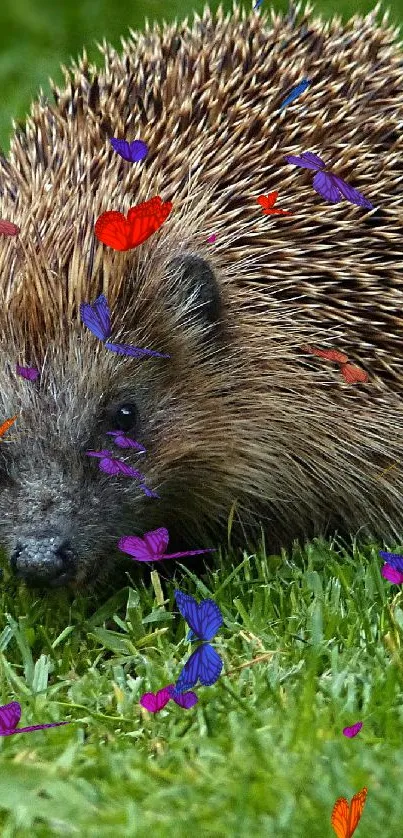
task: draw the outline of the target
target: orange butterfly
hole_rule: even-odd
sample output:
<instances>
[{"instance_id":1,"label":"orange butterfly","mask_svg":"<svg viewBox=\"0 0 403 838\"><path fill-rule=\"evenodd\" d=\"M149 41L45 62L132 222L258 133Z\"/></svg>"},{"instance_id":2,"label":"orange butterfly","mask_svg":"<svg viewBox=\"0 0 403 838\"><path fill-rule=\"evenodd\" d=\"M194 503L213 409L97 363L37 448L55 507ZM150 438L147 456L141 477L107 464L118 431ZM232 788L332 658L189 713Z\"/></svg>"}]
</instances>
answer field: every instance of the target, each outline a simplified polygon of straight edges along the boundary
<instances>
[{"instance_id":1,"label":"orange butterfly","mask_svg":"<svg viewBox=\"0 0 403 838\"><path fill-rule=\"evenodd\" d=\"M348 363L348 356L341 352L335 349L321 350L308 345L308 346L301 347L303 351L323 358L327 360L336 362L340 364L340 370L346 382L350 384L354 383L367 382L368 380L368 374L358 366Z\"/></svg>"},{"instance_id":2,"label":"orange butterfly","mask_svg":"<svg viewBox=\"0 0 403 838\"><path fill-rule=\"evenodd\" d=\"M273 191L266 196L264 195L259 196L256 200L263 208L263 213L266 215L272 215L276 214L281 215L293 215L293 213L284 210L278 209L274 209L275 204L278 196L278 191Z\"/></svg>"},{"instance_id":3,"label":"orange butterfly","mask_svg":"<svg viewBox=\"0 0 403 838\"><path fill-rule=\"evenodd\" d=\"M159 195L130 209L126 218L122 213L115 211L108 211L100 215L95 225L94 231L98 240L118 251L125 251L133 248L141 244L160 228L170 213L173 205L170 201L163 202Z\"/></svg>"},{"instance_id":4,"label":"orange butterfly","mask_svg":"<svg viewBox=\"0 0 403 838\"><path fill-rule=\"evenodd\" d=\"M363 810L368 790L365 786L362 790L353 796L349 806L347 799L343 797L337 799L332 811L331 822L333 828L338 838L351 838L360 820Z\"/></svg>"},{"instance_id":5,"label":"orange butterfly","mask_svg":"<svg viewBox=\"0 0 403 838\"><path fill-rule=\"evenodd\" d=\"M18 414L13 417L6 420L0 426L0 439L12 425L18 417Z\"/></svg>"},{"instance_id":6,"label":"orange butterfly","mask_svg":"<svg viewBox=\"0 0 403 838\"><path fill-rule=\"evenodd\" d=\"M17 236L20 232L20 228L15 224L11 222L6 220L0 219L0 234L11 236Z\"/></svg>"}]
</instances>

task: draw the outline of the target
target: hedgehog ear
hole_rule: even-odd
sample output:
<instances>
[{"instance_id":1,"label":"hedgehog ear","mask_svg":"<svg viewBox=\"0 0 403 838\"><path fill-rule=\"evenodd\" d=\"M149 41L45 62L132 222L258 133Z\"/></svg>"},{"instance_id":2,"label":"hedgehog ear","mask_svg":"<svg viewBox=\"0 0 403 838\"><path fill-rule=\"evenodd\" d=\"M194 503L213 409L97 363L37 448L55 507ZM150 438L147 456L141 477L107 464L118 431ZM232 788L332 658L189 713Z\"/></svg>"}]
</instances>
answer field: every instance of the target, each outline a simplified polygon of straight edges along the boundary
<instances>
[{"instance_id":1,"label":"hedgehog ear","mask_svg":"<svg viewBox=\"0 0 403 838\"><path fill-rule=\"evenodd\" d=\"M195 316L198 321L208 326L215 326L221 317L221 299L216 277L210 265L201 257L191 254L185 254L174 258L168 263L168 270L174 272L179 278L178 284L179 302L186 310L186 303L191 297L191 312L195 311Z\"/></svg>"}]
</instances>

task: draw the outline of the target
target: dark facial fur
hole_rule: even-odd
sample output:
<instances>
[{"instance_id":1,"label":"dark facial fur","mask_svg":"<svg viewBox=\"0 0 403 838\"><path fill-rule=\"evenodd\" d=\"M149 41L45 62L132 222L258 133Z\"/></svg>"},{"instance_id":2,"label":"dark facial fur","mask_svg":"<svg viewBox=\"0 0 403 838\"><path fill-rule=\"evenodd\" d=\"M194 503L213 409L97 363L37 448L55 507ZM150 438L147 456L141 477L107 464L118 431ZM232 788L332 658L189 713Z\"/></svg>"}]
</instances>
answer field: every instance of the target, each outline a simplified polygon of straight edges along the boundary
<instances>
[{"instance_id":1,"label":"dark facial fur","mask_svg":"<svg viewBox=\"0 0 403 838\"><path fill-rule=\"evenodd\" d=\"M401 86L401 54L393 30L377 24L374 13L345 25L333 20L328 31L307 12L266 23L263 14L235 9L227 20L208 11L191 27L174 25L132 36L121 56L104 44L105 71L90 66L85 56L67 74L65 90L54 89L54 105L42 98L33 105L29 121L12 139L9 159L0 158L0 214L21 226L20 238L0 241L0 419L21 413L0 449L3 469L0 496L0 526L14 569L31 581L49 584L92 582L115 564L117 538L165 525L179 550L220 544L234 500L244 524L256 533L262 520L271 549L339 527L387 539L398 538L403 526L403 468L395 469L374 480L389 464L403 460L403 320L401 181L403 100ZM97 242L92 231L98 215L111 208L123 211L157 194L175 206L160 231L135 250L119 254ZM334 205L321 201L311 187L312 174L286 166L283 155L313 150L380 208L370 214L345 202ZM103 290L111 307L114 340L170 353L170 359L133 360L113 355L80 324L79 302L92 302ZM104 475L85 450L109 448L143 471L148 485L160 493L160 501L144 498L135 480ZM305 344L337 347L369 372L369 384L346 386L337 367L300 352ZM148 449L145 459L116 448L104 431L117 428L115 412L126 403L135 404L136 423L130 434ZM112 151L109 137L143 138L151 150L143 164L131 166ZM279 188L282 207L295 213L291 218L263 217L255 198ZM302 76L312 80L303 102L278 113L279 104ZM40 366L41 381L34 385L15 376L15 363ZM215 245L206 244L211 232L218 236Z\"/></svg>"}]
</instances>

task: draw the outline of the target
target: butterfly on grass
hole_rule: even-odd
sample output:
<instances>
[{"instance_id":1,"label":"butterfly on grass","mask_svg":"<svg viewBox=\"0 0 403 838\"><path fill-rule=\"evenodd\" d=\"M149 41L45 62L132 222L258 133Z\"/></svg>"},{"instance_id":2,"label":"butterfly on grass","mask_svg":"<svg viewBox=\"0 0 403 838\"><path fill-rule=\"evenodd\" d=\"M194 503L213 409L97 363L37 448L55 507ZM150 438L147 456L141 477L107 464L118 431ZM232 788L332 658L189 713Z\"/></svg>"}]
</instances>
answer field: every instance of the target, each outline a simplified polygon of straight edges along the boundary
<instances>
[{"instance_id":1,"label":"butterfly on grass","mask_svg":"<svg viewBox=\"0 0 403 838\"><path fill-rule=\"evenodd\" d=\"M176 590L175 598L180 612L191 627L187 637L188 640L195 640L208 641L212 639L223 624L223 619L220 609L213 600L207 599L198 604L193 597ZM199 680L202 685L209 686L217 681L221 673L223 662L210 643L203 642L192 654L184 666L174 687L174 694L182 693L193 687Z\"/></svg>"},{"instance_id":2,"label":"butterfly on grass","mask_svg":"<svg viewBox=\"0 0 403 838\"><path fill-rule=\"evenodd\" d=\"M285 107L290 104L299 96L304 92L311 83L308 79L303 79L300 83L293 88L285 99L278 108L281 110Z\"/></svg>"},{"instance_id":3,"label":"butterfly on grass","mask_svg":"<svg viewBox=\"0 0 403 838\"><path fill-rule=\"evenodd\" d=\"M94 232L99 241L119 251L125 251L133 248L143 243L162 226L172 209L173 204L169 201L163 202L160 196L156 196L128 210L127 219L122 213L115 211L107 211L100 215L95 225Z\"/></svg>"},{"instance_id":4,"label":"butterfly on grass","mask_svg":"<svg viewBox=\"0 0 403 838\"><path fill-rule=\"evenodd\" d=\"M20 229L17 225L11 222L6 220L0 219L0 234L6 235L11 237L19 235Z\"/></svg>"},{"instance_id":5,"label":"butterfly on grass","mask_svg":"<svg viewBox=\"0 0 403 838\"><path fill-rule=\"evenodd\" d=\"M292 215L291 212L280 209L275 209L274 206L276 202L278 195L278 191L273 191L266 196L264 195L259 196L256 200L262 206L263 210L263 214L268 215Z\"/></svg>"},{"instance_id":6,"label":"butterfly on grass","mask_svg":"<svg viewBox=\"0 0 403 838\"><path fill-rule=\"evenodd\" d=\"M125 160L132 163L136 162L140 162L148 155L148 146L143 140L136 140L129 142L123 139L111 138L110 142L114 150Z\"/></svg>"},{"instance_id":7,"label":"butterfly on grass","mask_svg":"<svg viewBox=\"0 0 403 838\"><path fill-rule=\"evenodd\" d=\"M114 442L118 447L123 448L131 448L135 449L139 453L146 453L146 449L137 442L126 435L123 431L119 430L107 431L106 434L112 436Z\"/></svg>"},{"instance_id":8,"label":"butterfly on grass","mask_svg":"<svg viewBox=\"0 0 403 838\"><path fill-rule=\"evenodd\" d=\"M93 304L84 302L80 304L80 312L82 321L87 328L98 338L103 341L106 348L115 353L127 355L139 359L148 356L166 358L171 356L151 350L144 349L124 344L116 344L106 341L111 334L111 324L109 307L105 297L102 293Z\"/></svg>"},{"instance_id":9,"label":"butterfly on grass","mask_svg":"<svg viewBox=\"0 0 403 838\"><path fill-rule=\"evenodd\" d=\"M354 383L364 383L368 381L368 374L358 366L348 363L348 356L336 349L332 349L322 350L308 345L301 347L303 351L312 354L330 361L332 361L340 364L340 370L346 382L351 384Z\"/></svg>"},{"instance_id":10,"label":"butterfly on grass","mask_svg":"<svg viewBox=\"0 0 403 838\"><path fill-rule=\"evenodd\" d=\"M143 538L136 536L125 536L120 538L118 542L118 548L132 557L137 561L146 562L159 561L174 558L180 558L188 556L192 556L214 551L215 548L210 548L180 552L169 554L165 553L169 539L169 534L167 528L161 527L161 528L145 533Z\"/></svg>"},{"instance_id":11,"label":"butterfly on grass","mask_svg":"<svg viewBox=\"0 0 403 838\"><path fill-rule=\"evenodd\" d=\"M178 705L184 709L189 709L195 705L198 701L197 695L192 691L179 694L175 693L173 684L171 684L154 693L151 692L143 694L140 699L140 703L147 711L154 713L158 712L164 708L171 699Z\"/></svg>"},{"instance_id":12,"label":"butterfly on grass","mask_svg":"<svg viewBox=\"0 0 403 838\"><path fill-rule=\"evenodd\" d=\"M363 724L360 720L359 722L357 722L351 726L346 726L348 727L343 728L343 735L347 737L348 738L353 738L359 733L362 728Z\"/></svg>"},{"instance_id":13,"label":"butterfly on grass","mask_svg":"<svg viewBox=\"0 0 403 838\"><path fill-rule=\"evenodd\" d=\"M350 203L370 209L373 209L373 205L357 190L353 188L338 176L330 172L324 171L326 164L320 157L310 152L305 152L298 156L290 155L285 156L285 160L291 164L316 171L312 184L316 192L325 199L333 203L337 203L344 199L348 200Z\"/></svg>"},{"instance_id":14,"label":"butterfly on grass","mask_svg":"<svg viewBox=\"0 0 403 838\"><path fill-rule=\"evenodd\" d=\"M147 497L158 498L158 494L149 489L144 483L145 479L143 474L118 458L114 458L112 452L105 449L98 451L86 451L87 456L99 458L99 469L110 476L115 476L119 474L135 479L139 481L139 487Z\"/></svg>"},{"instance_id":15,"label":"butterfly on grass","mask_svg":"<svg viewBox=\"0 0 403 838\"><path fill-rule=\"evenodd\" d=\"M16 728L21 716L21 705L17 702L12 702L2 706L0 706L0 736L4 736L40 730L47 728L51 728L68 724L70 723L66 721L25 727L26 728Z\"/></svg>"},{"instance_id":16,"label":"butterfly on grass","mask_svg":"<svg viewBox=\"0 0 403 838\"><path fill-rule=\"evenodd\" d=\"M40 374L39 370L35 367L24 367L17 364L16 367L16 373L25 379L31 381L36 381Z\"/></svg>"},{"instance_id":17,"label":"butterfly on grass","mask_svg":"<svg viewBox=\"0 0 403 838\"><path fill-rule=\"evenodd\" d=\"M386 563L381 570L381 573L383 577L393 584L403 584L403 555L383 551L379 551L379 555Z\"/></svg>"},{"instance_id":18,"label":"butterfly on grass","mask_svg":"<svg viewBox=\"0 0 403 838\"><path fill-rule=\"evenodd\" d=\"M354 795L349 805L346 798L342 797L338 798L333 808L331 819L332 826L338 838L352 838L354 832L361 818L367 794L367 789L365 786L361 791Z\"/></svg>"}]
</instances>

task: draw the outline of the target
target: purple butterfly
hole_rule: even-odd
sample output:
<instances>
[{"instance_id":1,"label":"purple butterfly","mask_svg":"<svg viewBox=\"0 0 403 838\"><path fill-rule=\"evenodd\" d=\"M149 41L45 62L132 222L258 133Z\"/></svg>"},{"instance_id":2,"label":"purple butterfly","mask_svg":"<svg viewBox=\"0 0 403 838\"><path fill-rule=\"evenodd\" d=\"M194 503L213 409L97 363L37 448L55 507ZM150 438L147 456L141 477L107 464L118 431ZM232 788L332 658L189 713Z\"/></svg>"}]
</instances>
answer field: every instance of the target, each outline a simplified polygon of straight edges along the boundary
<instances>
[{"instance_id":1,"label":"purple butterfly","mask_svg":"<svg viewBox=\"0 0 403 838\"><path fill-rule=\"evenodd\" d=\"M174 685L171 684L154 693L151 692L143 694L140 700L140 704L150 712L155 713L163 709L171 699L177 704L184 709L189 709L195 705L198 701L197 695L191 691L177 695L174 693Z\"/></svg>"},{"instance_id":2,"label":"purple butterfly","mask_svg":"<svg viewBox=\"0 0 403 838\"><path fill-rule=\"evenodd\" d=\"M129 162L140 162L148 155L148 146L144 141L136 140L129 143L125 140L121 139L111 138L110 142L115 151L125 160Z\"/></svg>"},{"instance_id":3,"label":"purple butterfly","mask_svg":"<svg viewBox=\"0 0 403 838\"><path fill-rule=\"evenodd\" d=\"M316 192L325 199L334 203L340 202L344 198L357 206L362 206L369 209L373 209L373 205L359 192L351 187L343 180L333 173L322 171L326 165L324 161L318 156L310 152L304 152L300 156L290 155L285 156L285 160L289 163L301 167L316 171L312 184Z\"/></svg>"},{"instance_id":4,"label":"purple butterfly","mask_svg":"<svg viewBox=\"0 0 403 838\"><path fill-rule=\"evenodd\" d=\"M348 727L343 728L343 733L346 737L351 738L355 737L360 731L362 729L363 723L360 721Z\"/></svg>"},{"instance_id":5,"label":"purple butterfly","mask_svg":"<svg viewBox=\"0 0 403 838\"><path fill-rule=\"evenodd\" d=\"M105 297L102 293L93 304L85 303L80 303L80 312L82 321L87 328L98 338L103 341L106 348L113 352L130 356L138 359L147 356L166 358L171 356L147 349L141 349L130 345L105 342L111 334L110 313L109 307Z\"/></svg>"},{"instance_id":6,"label":"purple butterfly","mask_svg":"<svg viewBox=\"0 0 403 838\"><path fill-rule=\"evenodd\" d=\"M123 461L113 457L113 453L108 450L103 450L99 451L86 451L87 456L98 458L100 459L99 466L100 470L109 475L114 476L119 474L139 480L140 484L139 488L143 491L145 495L149 497L157 498L160 496L148 488L144 482L145 478L143 474L130 466Z\"/></svg>"},{"instance_id":7,"label":"purple butterfly","mask_svg":"<svg viewBox=\"0 0 403 838\"><path fill-rule=\"evenodd\" d=\"M146 453L146 449L137 442L126 435L123 431L119 430L112 431L106 432L107 435L111 435L115 444L119 447L124 448L132 448L138 451L138 453Z\"/></svg>"},{"instance_id":8,"label":"purple butterfly","mask_svg":"<svg viewBox=\"0 0 403 838\"><path fill-rule=\"evenodd\" d=\"M169 534L167 529L163 527L144 534L143 538L135 536L129 536L121 537L118 542L118 549L133 557L137 561L144 562L159 561L174 558L197 555L207 552L214 551L215 548L211 548L167 554L165 552L169 539Z\"/></svg>"},{"instance_id":9,"label":"purple butterfly","mask_svg":"<svg viewBox=\"0 0 403 838\"><path fill-rule=\"evenodd\" d=\"M403 573L403 555L383 551L379 551L380 557L393 569L397 571L401 574Z\"/></svg>"},{"instance_id":10,"label":"purple butterfly","mask_svg":"<svg viewBox=\"0 0 403 838\"><path fill-rule=\"evenodd\" d=\"M25 379L31 381L36 381L40 374L39 370L35 367L24 367L17 364L16 369L17 374Z\"/></svg>"},{"instance_id":11,"label":"purple butterfly","mask_svg":"<svg viewBox=\"0 0 403 838\"><path fill-rule=\"evenodd\" d=\"M0 707L0 736L4 736L50 728L70 724L67 721L55 723L31 726L24 728L16 728L21 716L21 705L17 702L12 702Z\"/></svg>"},{"instance_id":12,"label":"purple butterfly","mask_svg":"<svg viewBox=\"0 0 403 838\"><path fill-rule=\"evenodd\" d=\"M187 639L192 640L196 638L205 641L213 638L223 623L223 619L220 609L212 599L203 600L199 605L192 597L176 589L175 596L179 611L189 624L190 628ZM195 685L197 681L206 686L214 684L218 679L221 673L223 662L212 646L204 641L193 653L185 664L174 687L174 694L182 693Z\"/></svg>"},{"instance_id":13,"label":"purple butterfly","mask_svg":"<svg viewBox=\"0 0 403 838\"><path fill-rule=\"evenodd\" d=\"M311 83L308 79L303 79L298 85L291 89L289 94L279 107L279 110L281 110L289 104L296 98L304 92Z\"/></svg>"}]
</instances>

